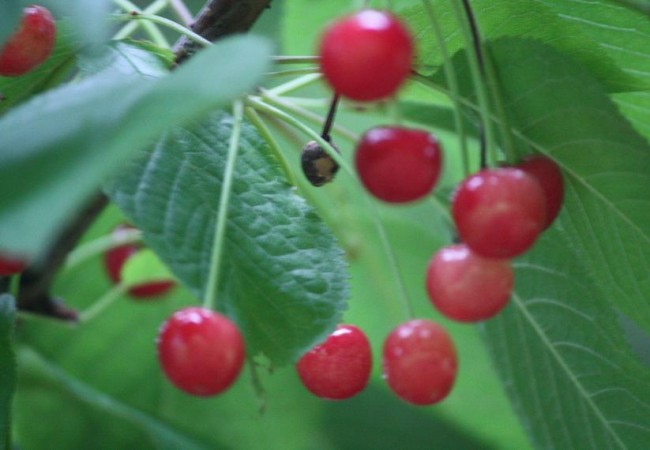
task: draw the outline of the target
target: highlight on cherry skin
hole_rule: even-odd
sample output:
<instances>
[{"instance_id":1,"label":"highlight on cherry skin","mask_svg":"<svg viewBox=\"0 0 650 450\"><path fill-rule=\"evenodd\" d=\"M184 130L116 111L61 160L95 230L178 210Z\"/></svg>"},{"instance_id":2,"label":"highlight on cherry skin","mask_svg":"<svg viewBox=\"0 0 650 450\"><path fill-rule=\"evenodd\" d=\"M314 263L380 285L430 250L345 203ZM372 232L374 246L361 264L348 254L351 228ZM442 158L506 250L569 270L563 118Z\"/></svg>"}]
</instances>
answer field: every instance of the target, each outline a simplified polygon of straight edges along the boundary
<instances>
[{"instance_id":1,"label":"highlight on cherry skin","mask_svg":"<svg viewBox=\"0 0 650 450\"><path fill-rule=\"evenodd\" d=\"M494 258L511 258L523 253L533 245L546 224L546 199L542 188L535 178L524 171L513 167L502 167L491 169L485 169L468 177L457 187L452 200L452 215L461 240L475 252L485 257Z\"/></svg>"},{"instance_id":2,"label":"highlight on cherry skin","mask_svg":"<svg viewBox=\"0 0 650 450\"><path fill-rule=\"evenodd\" d=\"M368 383L372 367L372 356L370 344L365 334L356 325L338 325L334 332L329 335L325 341L317 345L301 357L296 366L297 372L303 384L310 392L319 397L332 400L340 400L349 398L361 392Z\"/></svg>"},{"instance_id":3,"label":"highlight on cherry skin","mask_svg":"<svg viewBox=\"0 0 650 450\"><path fill-rule=\"evenodd\" d=\"M394 328L385 340L383 350L383 375L389 387L398 397L407 402L416 405L431 405L439 402L445 398L451 390L455 381L457 372L457 358L454 344L447 332L443 327L432 321L424 319L415 319L401 324Z\"/></svg>"},{"instance_id":4,"label":"highlight on cherry skin","mask_svg":"<svg viewBox=\"0 0 650 450\"><path fill-rule=\"evenodd\" d=\"M355 166L362 184L376 198L389 203L403 203L415 201L429 194L436 184L440 176L442 161L442 153L440 144L436 137L425 130L391 126L371 128L363 135L357 145L355 156Z\"/></svg>"},{"instance_id":5,"label":"highlight on cherry skin","mask_svg":"<svg viewBox=\"0 0 650 450\"><path fill-rule=\"evenodd\" d=\"M157 338L158 359L165 375L176 387L192 395L203 397L212 396L222 393L234 383L241 371L245 357L245 347L243 339L237 326L226 317L214 311L199 307L189 307L176 312L162 325Z\"/></svg>"},{"instance_id":6,"label":"highlight on cherry skin","mask_svg":"<svg viewBox=\"0 0 650 450\"><path fill-rule=\"evenodd\" d=\"M120 283L122 278L121 273L123 267L128 259L140 250L139 246L132 244L127 244L113 247L105 253L103 260L106 271L111 281L116 284ZM158 281L153 281L139 284L130 288L128 292L131 296L137 299L147 299L160 297L170 291L175 285L174 280L162 280ZM122 230L132 228L128 226L123 225L116 228L112 233L120 233Z\"/></svg>"},{"instance_id":7,"label":"highlight on cherry skin","mask_svg":"<svg viewBox=\"0 0 650 450\"><path fill-rule=\"evenodd\" d=\"M552 224L559 214L564 200L564 181L562 173L558 165L551 159L544 155L538 154L526 156L519 164L514 167L519 168L535 178L542 188L545 195L546 203L546 220L544 230Z\"/></svg>"},{"instance_id":8,"label":"highlight on cherry skin","mask_svg":"<svg viewBox=\"0 0 650 450\"><path fill-rule=\"evenodd\" d=\"M350 99L358 101L375 101L387 98L395 94L411 72L414 52L413 40L407 27L396 17L389 12L366 9L338 20L325 29L320 42L320 65L325 79L335 92Z\"/></svg>"},{"instance_id":9,"label":"highlight on cherry skin","mask_svg":"<svg viewBox=\"0 0 650 450\"><path fill-rule=\"evenodd\" d=\"M9 276L17 274L25 270L27 263L24 259L4 253L0 253L0 276Z\"/></svg>"},{"instance_id":10,"label":"highlight on cherry skin","mask_svg":"<svg viewBox=\"0 0 650 450\"><path fill-rule=\"evenodd\" d=\"M31 5L24 8L22 18L17 31L11 35L0 51L0 76L17 76L22 75L32 70L44 62L50 55L54 48L56 36L56 25L54 19L49 10L41 6Z\"/></svg>"},{"instance_id":11,"label":"highlight on cherry skin","mask_svg":"<svg viewBox=\"0 0 650 450\"><path fill-rule=\"evenodd\" d=\"M440 313L451 319L462 322L475 322L491 318L503 309L509 301L514 283L514 276L510 261L506 259L485 258L475 253L465 244L458 244L445 247L439 250L433 257L429 263L426 274L426 286L429 297L432 303Z\"/></svg>"}]
</instances>

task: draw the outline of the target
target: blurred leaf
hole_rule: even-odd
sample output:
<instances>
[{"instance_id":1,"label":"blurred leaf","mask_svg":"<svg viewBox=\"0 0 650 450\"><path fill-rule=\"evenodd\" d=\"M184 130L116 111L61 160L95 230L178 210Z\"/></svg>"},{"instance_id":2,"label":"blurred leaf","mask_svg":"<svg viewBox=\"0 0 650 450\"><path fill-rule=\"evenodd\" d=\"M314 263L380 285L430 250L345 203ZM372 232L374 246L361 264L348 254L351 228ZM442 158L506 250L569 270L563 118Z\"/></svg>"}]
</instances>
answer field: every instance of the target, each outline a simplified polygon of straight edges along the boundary
<instances>
[{"instance_id":1,"label":"blurred leaf","mask_svg":"<svg viewBox=\"0 0 650 450\"><path fill-rule=\"evenodd\" d=\"M347 300L347 283L346 264L335 240L316 214L287 184L282 171L254 127L245 123L228 214L227 239L221 259L222 272L216 305L236 321L244 334L250 354L262 352L278 365L292 362L335 327ZM172 130L149 151L131 164L108 185L109 195L123 210L130 221L144 232L143 238L161 257L198 298L202 298L209 274L219 198L232 124L232 117L220 111L193 128Z\"/></svg>"},{"instance_id":2,"label":"blurred leaf","mask_svg":"<svg viewBox=\"0 0 650 450\"><path fill-rule=\"evenodd\" d=\"M52 54L44 63L33 70L19 77L0 77L0 114L19 103L40 92L59 83L69 74L72 65L79 47L74 45L69 23L65 22L57 23L58 30L56 44Z\"/></svg>"},{"instance_id":3,"label":"blurred leaf","mask_svg":"<svg viewBox=\"0 0 650 450\"><path fill-rule=\"evenodd\" d=\"M113 2L110 0L39 0L39 4L48 7L52 12L57 20L62 19L69 19L75 31L77 43L83 45L85 51L92 52L100 48L100 44L107 42L112 25L109 16Z\"/></svg>"},{"instance_id":4,"label":"blurred leaf","mask_svg":"<svg viewBox=\"0 0 650 450\"><path fill-rule=\"evenodd\" d=\"M97 189L103 178L120 167L125 158L153 140L172 125L185 123L201 117L214 107L225 103L249 90L265 69L270 49L263 40L249 35L229 39L201 52L181 68L159 80L141 75L141 65L133 74L115 77L110 70L46 93L12 110L0 120L0 134L3 138L0 144L0 246L10 251L32 255L42 251L51 237L74 210L93 190ZM125 51L124 58L129 61L130 53Z\"/></svg>"},{"instance_id":5,"label":"blurred leaf","mask_svg":"<svg viewBox=\"0 0 650 450\"><path fill-rule=\"evenodd\" d=\"M646 81L650 80L650 49L647 38L650 33L650 22L647 15L623 5L624 2L608 0L591 0L587 3L576 0L540 0L545 5L564 21L565 25L577 29L581 35L586 35L606 53L608 58L612 60L627 73L635 77Z\"/></svg>"},{"instance_id":6,"label":"blurred leaf","mask_svg":"<svg viewBox=\"0 0 650 450\"><path fill-rule=\"evenodd\" d=\"M587 67L596 78L609 90L614 92L644 89L650 87L649 81L619 67L600 39L595 39L593 33L587 33L578 23L546 6L549 1L524 0L496 2L489 0L473 0L472 5L483 37L493 40L503 37L533 38L549 45ZM440 52L427 15L421 4L400 10L400 16L406 20L417 40L419 64L424 66L424 72L431 67L439 67L442 63ZM462 35L459 31L456 19L449 2L432 2L437 17L442 26L450 55L465 47ZM634 38L635 31L629 29L627 33L621 33L621 39ZM554 3L570 4L579 3L572 1L559 1ZM619 11L610 10L611 14L616 17ZM644 54L648 51L644 39ZM592 4L582 6L588 9ZM624 23L624 14L620 20Z\"/></svg>"},{"instance_id":7,"label":"blurred leaf","mask_svg":"<svg viewBox=\"0 0 650 450\"><path fill-rule=\"evenodd\" d=\"M10 435L12 402L14 394L16 382L16 364L13 343L15 307L15 303L13 298L6 294L1 294L0 297L0 448L8 448L8 444L7 440Z\"/></svg>"},{"instance_id":8,"label":"blurred leaf","mask_svg":"<svg viewBox=\"0 0 650 450\"><path fill-rule=\"evenodd\" d=\"M153 281L169 280L174 278L167 267L160 260L155 253L150 250L145 248L136 252L126 260L121 272L122 281L125 285L130 286Z\"/></svg>"},{"instance_id":9,"label":"blurred leaf","mask_svg":"<svg viewBox=\"0 0 650 450\"><path fill-rule=\"evenodd\" d=\"M537 448L579 449L644 448L650 438L650 368L641 365L627 346L615 312L582 269L585 260L570 251L567 238L555 229L550 229L532 251L516 262L516 286L511 305L501 314L483 325L484 335L507 390Z\"/></svg>"},{"instance_id":10,"label":"blurred leaf","mask_svg":"<svg viewBox=\"0 0 650 450\"><path fill-rule=\"evenodd\" d=\"M0 3L0 48L3 46L6 40L18 27L24 2L20 0L6 0Z\"/></svg>"}]
</instances>

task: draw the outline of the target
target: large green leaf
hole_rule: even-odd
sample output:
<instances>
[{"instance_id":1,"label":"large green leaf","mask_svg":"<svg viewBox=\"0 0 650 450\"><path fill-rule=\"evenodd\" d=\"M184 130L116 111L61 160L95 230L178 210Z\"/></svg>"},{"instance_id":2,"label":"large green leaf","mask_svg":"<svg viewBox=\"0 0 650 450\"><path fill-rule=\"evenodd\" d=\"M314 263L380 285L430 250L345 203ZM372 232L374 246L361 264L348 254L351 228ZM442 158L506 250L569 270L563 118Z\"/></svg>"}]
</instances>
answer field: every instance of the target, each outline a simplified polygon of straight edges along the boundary
<instances>
[{"instance_id":1,"label":"large green leaf","mask_svg":"<svg viewBox=\"0 0 650 450\"><path fill-rule=\"evenodd\" d=\"M650 212L648 202L650 195L650 145L630 125L607 95L602 85L582 67L548 46L531 40L501 39L490 44L500 80L503 105L508 115L519 153L540 152L549 156L559 164L565 175L566 192L565 205L558 221L570 244L583 260L587 271L594 282L613 304L635 320L646 330L650 330L650 280L647 276L650 266ZM459 54L455 60L461 74L465 65L464 55ZM472 82L464 76L461 84L469 91ZM465 96L471 103L470 94Z\"/></svg>"},{"instance_id":2,"label":"large green leaf","mask_svg":"<svg viewBox=\"0 0 650 450\"><path fill-rule=\"evenodd\" d=\"M547 6L542 2L531 0L508 1L474 0L471 4L477 17L481 35L489 39L511 36L532 38L548 44L573 58L584 65L611 91L631 91L649 87L647 80L637 77L634 71L625 71L618 66L610 53L605 50L601 40L597 39L577 24ZM426 66L439 66L443 61L427 15L424 11L422 4L401 9L400 13L411 27L417 39L419 64ZM435 13L442 26L449 53L452 54L466 46L449 2L432 2ZM578 3L562 1L555 3Z\"/></svg>"},{"instance_id":3,"label":"large green leaf","mask_svg":"<svg viewBox=\"0 0 650 450\"><path fill-rule=\"evenodd\" d=\"M9 251L33 255L39 252L84 199L98 187L104 177L120 167L125 158L152 141L172 125L182 124L201 117L214 107L225 103L250 89L266 68L270 49L265 40L249 36L242 36L225 40L201 52L181 68L159 79L152 77L152 72L161 73L162 63L143 71L139 48L137 62L125 50L117 61L126 69L115 72L114 68L36 97L7 113L0 122L0 245Z\"/></svg>"},{"instance_id":4,"label":"large green leaf","mask_svg":"<svg viewBox=\"0 0 650 450\"><path fill-rule=\"evenodd\" d=\"M645 140L634 131L607 96L602 86L580 67L549 48L532 42L508 41L494 44L494 55L503 89L505 104L521 144L547 154L557 161L563 169L567 186L566 203L560 222L570 244L584 260L588 272L613 304L638 321L646 330L650 330L650 281L647 276L650 266L650 210L648 203L650 196L650 148Z\"/></svg>"},{"instance_id":5,"label":"large green leaf","mask_svg":"<svg viewBox=\"0 0 650 450\"><path fill-rule=\"evenodd\" d=\"M10 435L11 419L11 409L16 381L16 365L13 344L15 305L14 299L5 293L0 296L0 448L8 448L7 440Z\"/></svg>"},{"instance_id":6,"label":"large green leaf","mask_svg":"<svg viewBox=\"0 0 650 450\"><path fill-rule=\"evenodd\" d=\"M627 347L615 310L582 270L584 259L571 252L565 236L553 228L542 239L533 251L516 262L516 285L511 305L501 314L483 325L484 336L514 404L537 448L577 449L645 449L650 438L650 369L640 363Z\"/></svg>"},{"instance_id":7,"label":"large green leaf","mask_svg":"<svg viewBox=\"0 0 650 450\"><path fill-rule=\"evenodd\" d=\"M611 0L595 0L587 2L576 0L541 0L541 2L554 12L568 27L577 28L582 35L587 35L620 67L627 73L646 80L650 79L650 48L647 41L650 34L650 22L647 16L634 9L624 6L622 2Z\"/></svg>"},{"instance_id":8,"label":"large green leaf","mask_svg":"<svg viewBox=\"0 0 650 450\"><path fill-rule=\"evenodd\" d=\"M222 258L222 274L216 304L236 320L245 335L250 354L262 352L278 364L290 363L333 328L339 320L347 298L347 277L343 255L335 240L316 214L284 180L284 174L275 160L269 156L269 149L252 126L245 124L228 215L227 240ZM172 130L148 152L128 166L110 184L108 191L111 197L123 210L129 219L144 232L144 239L199 298L203 296L209 273L221 185L232 124L232 116L219 112L192 128Z\"/></svg>"}]
</instances>

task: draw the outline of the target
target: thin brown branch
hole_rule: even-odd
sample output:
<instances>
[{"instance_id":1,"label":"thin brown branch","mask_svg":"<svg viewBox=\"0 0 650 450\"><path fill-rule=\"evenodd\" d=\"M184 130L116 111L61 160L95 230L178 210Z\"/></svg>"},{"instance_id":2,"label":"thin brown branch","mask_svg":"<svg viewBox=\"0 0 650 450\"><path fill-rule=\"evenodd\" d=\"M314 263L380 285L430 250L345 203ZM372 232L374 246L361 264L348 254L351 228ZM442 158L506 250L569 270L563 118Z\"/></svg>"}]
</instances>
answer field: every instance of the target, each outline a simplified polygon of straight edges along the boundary
<instances>
[{"instance_id":1,"label":"thin brown branch","mask_svg":"<svg viewBox=\"0 0 650 450\"><path fill-rule=\"evenodd\" d=\"M74 247L85 232L108 203L107 197L101 193L97 193L92 197L62 231L49 249L45 256L43 264L30 267L21 275L17 306L23 310L67 320L77 320L77 313L67 307L58 299L51 296L50 289L55 276L64 263L69 252Z\"/></svg>"},{"instance_id":2,"label":"thin brown branch","mask_svg":"<svg viewBox=\"0 0 650 450\"><path fill-rule=\"evenodd\" d=\"M272 0L210 0L202 8L191 28L195 32L208 40L213 41L225 36L248 31L266 8L269 8ZM198 50L198 45L184 36L175 44L176 64L180 64Z\"/></svg>"}]
</instances>

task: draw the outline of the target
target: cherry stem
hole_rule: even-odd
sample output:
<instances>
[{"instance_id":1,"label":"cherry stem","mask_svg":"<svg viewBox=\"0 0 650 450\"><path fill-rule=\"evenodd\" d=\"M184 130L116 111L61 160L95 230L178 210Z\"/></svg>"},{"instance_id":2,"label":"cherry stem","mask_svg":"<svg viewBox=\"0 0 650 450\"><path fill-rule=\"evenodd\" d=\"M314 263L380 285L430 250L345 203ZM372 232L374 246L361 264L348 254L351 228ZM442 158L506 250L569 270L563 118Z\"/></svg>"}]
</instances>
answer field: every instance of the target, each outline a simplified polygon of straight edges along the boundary
<instances>
[{"instance_id":1,"label":"cherry stem","mask_svg":"<svg viewBox=\"0 0 650 450\"><path fill-rule=\"evenodd\" d=\"M423 0L423 4L428 18L435 35L443 62L443 68L450 94L451 99L454 104L453 112L454 122L459 141L463 171L465 176L469 176L469 153L467 145L467 140L462 117L461 115L462 107L458 85L458 77L454 67L447 47L442 28L437 18L430 0Z\"/></svg>"},{"instance_id":2,"label":"cherry stem","mask_svg":"<svg viewBox=\"0 0 650 450\"><path fill-rule=\"evenodd\" d=\"M452 0L451 4L453 8L466 42L469 45L474 49L474 57L471 56L469 52L466 53L472 78L475 86L486 143L481 149L481 160L487 160L487 155L488 151L492 152L492 157L496 162L496 149L494 136L492 126L488 90L485 82L484 59L482 49L482 43L476 22L470 5L468 0L460 0L462 3L462 9L459 4L459 0Z\"/></svg>"},{"instance_id":3,"label":"cherry stem","mask_svg":"<svg viewBox=\"0 0 650 450\"><path fill-rule=\"evenodd\" d=\"M193 16L191 12L183 0L166 0L178 17L186 26L190 26L193 21Z\"/></svg>"},{"instance_id":4,"label":"cherry stem","mask_svg":"<svg viewBox=\"0 0 650 450\"><path fill-rule=\"evenodd\" d=\"M185 36L192 41L203 46L211 46L213 43L182 25L172 20L162 16L151 14L135 12L127 14L122 14L115 16L121 20L141 20L163 26L177 32L182 35ZM168 49L169 44L165 45Z\"/></svg>"},{"instance_id":5,"label":"cherry stem","mask_svg":"<svg viewBox=\"0 0 650 450\"><path fill-rule=\"evenodd\" d=\"M113 233L106 235L84 244L74 249L68 256L65 261L64 270L69 270L86 261L91 258L104 253L118 246L139 242L142 240L142 231L135 229L125 229L117 233Z\"/></svg>"},{"instance_id":6,"label":"cherry stem","mask_svg":"<svg viewBox=\"0 0 650 450\"><path fill-rule=\"evenodd\" d=\"M79 323L86 323L100 315L117 300L128 292L129 287L121 283L114 286L88 308L79 313L78 320Z\"/></svg>"},{"instance_id":7,"label":"cherry stem","mask_svg":"<svg viewBox=\"0 0 650 450\"><path fill-rule=\"evenodd\" d=\"M233 103L233 124L230 138L228 151L221 188L219 206L215 228L212 251L209 276L206 288L204 293L203 306L209 309L214 309L218 290L219 281L221 270L221 263L225 240L225 234L228 216L229 203L231 195L234 178L234 172L239 148L241 133L241 127L243 120L243 104L239 99Z\"/></svg>"},{"instance_id":8,"label":"cherry stem","mask_svg":"<svg viewBox=\"0 0 650 450\"><path fill-rule=\"evenodd\" d=\"M251 107L273 116L304 133L310 138L316 141L331 158L339 164L343 171L352 176L356 176L354 171L347 162L329 142L302 122L294 117L255 98L249 97L246 101ZM379 211L377 205L373 203L369 197L365 195L363 196L367 201L368 208L372 211L375 226L391 269L398 284L399 291L408 316L410 318L414 317L413 311L403 279L399 269L399 265L387 234L385 227L379 217Z\"/></svg>"},{"instance_id":9,"label":"cherry stem","mask_svg":"<svg viewBox=\"0 0 650 450\"><path fill-rule=\"evenodd\" d=\"M290 183L295 186L297 184L294 175L290 169L289 164L283 153L279 144L266 124L257 112L252 107L246 107L245 112L246 118L255 126L262 137L269 146Z\"/></svg>"},{"instance_id":10,"label":"cherry stem","mask_svg":"<svg viewBox=\"0 0 650 450\"><path fill-rule=\"evenodd\" d=\"M114 40L121 40L129 36L137 29L140 23L144 29L152 40L154 42L161 47L166 48L170 48L170 44L156 25L148 21L138 22L134 21L129 23L120 30L114 35ZM119 7L128 12L135 12L141 14L155 14L163 10L167 5L167 0L159 0L151 4L145 9L143 10L128 0L113 0Z\"/></svg>"},{"instance_id":11,"label":"cherry stem","mask_svg":"<svg viewBox=\"0 0 650 450\"><path fill-rule=\"evenodd\" d=\"M321 133L321 137L328 142L331 142L331 137L330 133L333 125L337 109L338 103L340 98L339 94L334 94L331 102L323 128Z\"/></svg>"}]
</instances>

